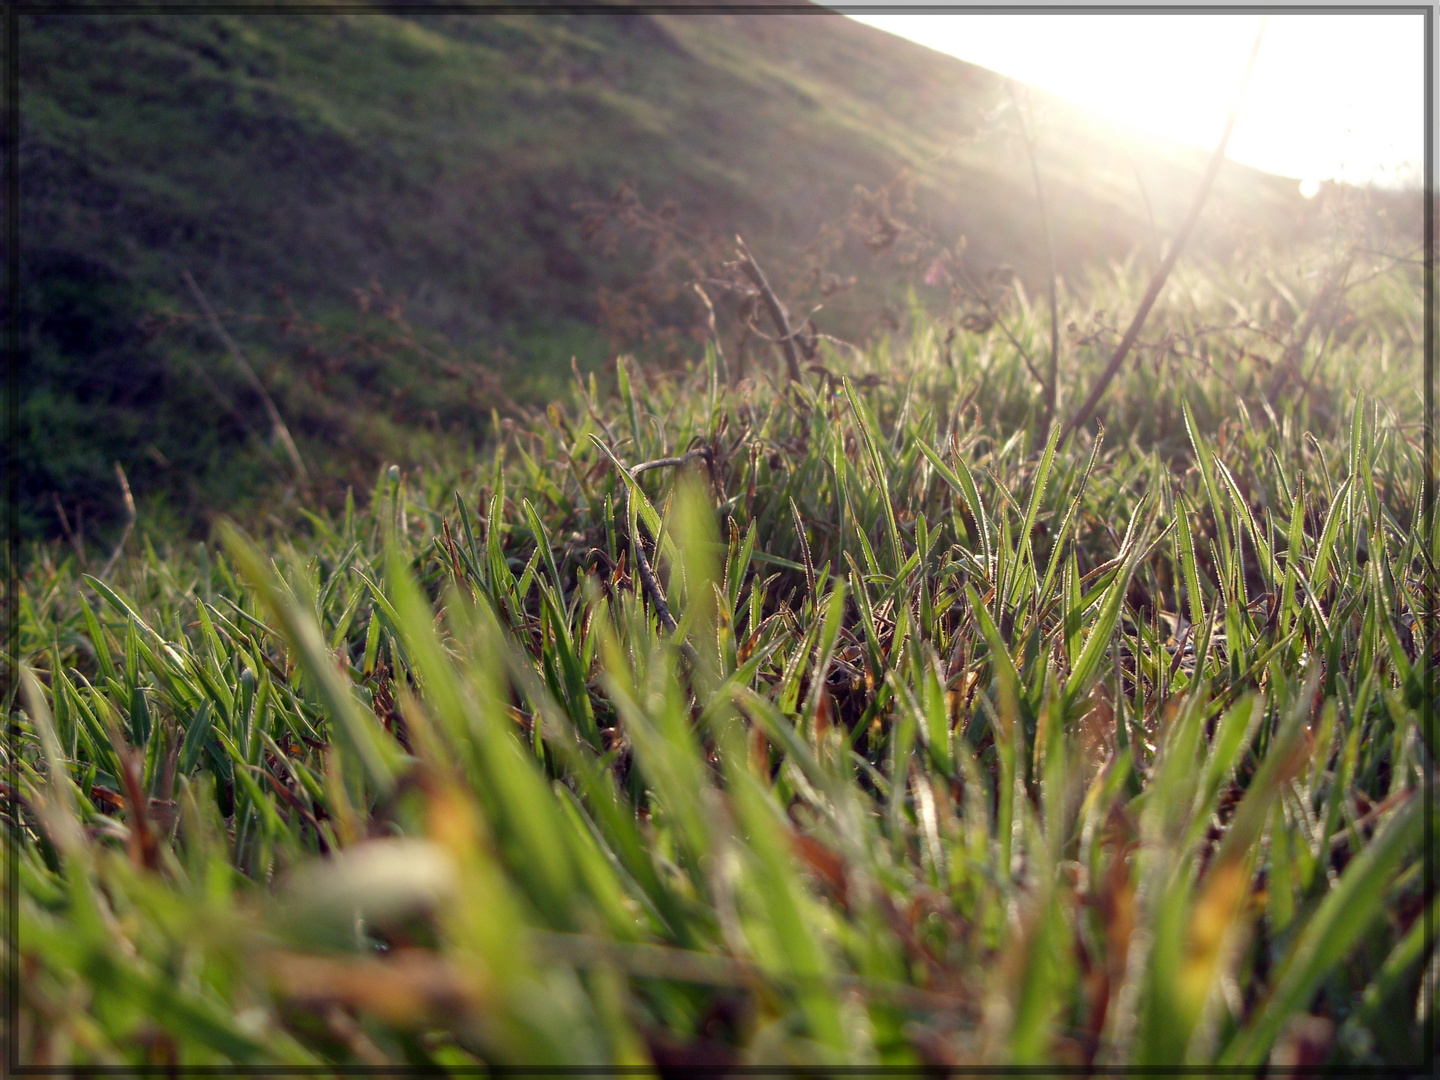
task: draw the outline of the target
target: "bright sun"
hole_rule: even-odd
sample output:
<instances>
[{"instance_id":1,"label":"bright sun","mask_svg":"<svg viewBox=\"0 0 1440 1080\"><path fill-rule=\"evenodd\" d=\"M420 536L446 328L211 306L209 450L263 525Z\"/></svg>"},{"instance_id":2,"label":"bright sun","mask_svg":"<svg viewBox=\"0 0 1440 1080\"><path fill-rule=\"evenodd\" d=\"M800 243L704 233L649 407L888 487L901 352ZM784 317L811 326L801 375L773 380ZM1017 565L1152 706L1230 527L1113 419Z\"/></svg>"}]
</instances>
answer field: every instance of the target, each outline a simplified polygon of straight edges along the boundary
<instances>
[{"instance_id":1,"label":"bright sun","mask_svg":"<svg viewBox=\"0 0 1440 1080\"><path fill-rule=\"evenodd\" d=\"M1119 125L1209 149L1216 142L1239 84L1260 20L1260 15L1140 13L1136 14L960 13L856 15L859 20L1060 95L1100 113ZM1423 155L1423 14L1413 13L1272 14L1228 154L1236 161L1305 181L1302 189L1313 194L1322 179L1389 185L1419 185Z\"/></svg>"}]
</instances>

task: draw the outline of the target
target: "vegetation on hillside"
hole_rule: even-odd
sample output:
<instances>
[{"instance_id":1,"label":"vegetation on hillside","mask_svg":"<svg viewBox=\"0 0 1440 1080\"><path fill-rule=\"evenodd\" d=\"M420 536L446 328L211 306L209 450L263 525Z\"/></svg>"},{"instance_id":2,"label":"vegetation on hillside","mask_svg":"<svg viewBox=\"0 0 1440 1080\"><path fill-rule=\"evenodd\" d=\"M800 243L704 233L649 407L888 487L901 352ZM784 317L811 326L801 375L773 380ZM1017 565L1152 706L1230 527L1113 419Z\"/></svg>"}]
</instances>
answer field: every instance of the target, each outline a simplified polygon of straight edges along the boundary
<instances>
[{"instance_id":1,"label":"vegetation on hillside","mask_svg":"<svg viewBox=\"0 0 1440 1080\"><path fill-rule=\"evenodd\" d=\"M795 386L761 371L727 386L714 350L684 373L619 366L613 395L589 377L544 412L507 425L484 458L461 472L384 470L370 496L307 513L309 528L167 550L143 539L98 577L61 545L38 546L26 562L16 631L25 687L12 687L6 812L18 826L19 1059L32 1064L333 1067L648 1066L674 1076L738 1066L906 1065L1400 1067L1422 1060L1434 1029L1425 928L1436 912L1422 865L1426 781L1434 767L1433 615L1424 587L1437 550L1421 529L1418 275L1393 266L1336 297L1303 276L1182 272L1090 425L1063 446L1038 439L1041 404L1022 352L1043 352L1047 317L1013 301L987 331L952 333L916 312L912 340L856 353L824 344ZM1140 289L1124 274L1063 298L1065 406L1073 404L1114 345L1108 312L1132 310Z\"/></svg>"}]
</instances>

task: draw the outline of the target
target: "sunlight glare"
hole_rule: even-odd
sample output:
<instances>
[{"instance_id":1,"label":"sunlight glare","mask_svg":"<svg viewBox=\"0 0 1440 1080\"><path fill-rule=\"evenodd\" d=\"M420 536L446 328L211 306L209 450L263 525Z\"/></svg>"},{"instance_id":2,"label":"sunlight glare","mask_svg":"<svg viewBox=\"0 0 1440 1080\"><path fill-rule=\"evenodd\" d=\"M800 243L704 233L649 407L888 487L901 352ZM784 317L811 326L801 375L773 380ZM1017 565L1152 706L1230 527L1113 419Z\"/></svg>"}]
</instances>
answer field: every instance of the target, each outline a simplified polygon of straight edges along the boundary
<instances>
[{"instance_id":1,"label":"sunlight glare","mask_svg":"<svg viewBox=\"0 0 1440 1080\"><path fill-rule=\"evenodd\" d=\"M1007 75L1096 111L1118 126L1204 148L1214 147L1237 91L1261 16L1257 14L1080 14L955 12L856 16L861 21ZM1288 177L1388 185L1419 184L1423 150L1423 16L1419 13L1272 14L1229 151L1231 159Z\"/></svg>"}]
</instances>

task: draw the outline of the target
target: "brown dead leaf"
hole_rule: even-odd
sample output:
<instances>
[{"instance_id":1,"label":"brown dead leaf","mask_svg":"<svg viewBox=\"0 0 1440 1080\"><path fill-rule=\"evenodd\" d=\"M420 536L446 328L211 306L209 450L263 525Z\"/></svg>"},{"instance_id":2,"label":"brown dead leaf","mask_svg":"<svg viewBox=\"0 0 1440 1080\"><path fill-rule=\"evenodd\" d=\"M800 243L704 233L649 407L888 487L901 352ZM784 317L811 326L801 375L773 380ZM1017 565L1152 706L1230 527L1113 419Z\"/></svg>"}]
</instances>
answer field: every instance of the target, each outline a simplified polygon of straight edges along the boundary
<instances>
[{"instance_id":1,"label":"brown dead leaf","mask_svg":"<svg viewBox=\"0 0 1440 1080\"><path fill-rule=\"evenodd\" d=\"M410 1027L475 1011L482 1001L482 988L477 979L435 954L424 949L402 949L384 959L330 957L278 951L265 957L265 968L276 991L291 1002L323 1011L333 1006L350 1007L397 1026Z\"/></svg>"},{"instance_id":2,"label":"brown dead leaf","mask_svg":"<svg viewBox=\"0 0 1440 1080\"><path fill-rule=\"evenodd\" d=\"M841 906L848 904L848 884L845 863L840 855L808 835L792 831L791 838L793 849L811 873L832 891Z\"/></svg>"}]
</instances>

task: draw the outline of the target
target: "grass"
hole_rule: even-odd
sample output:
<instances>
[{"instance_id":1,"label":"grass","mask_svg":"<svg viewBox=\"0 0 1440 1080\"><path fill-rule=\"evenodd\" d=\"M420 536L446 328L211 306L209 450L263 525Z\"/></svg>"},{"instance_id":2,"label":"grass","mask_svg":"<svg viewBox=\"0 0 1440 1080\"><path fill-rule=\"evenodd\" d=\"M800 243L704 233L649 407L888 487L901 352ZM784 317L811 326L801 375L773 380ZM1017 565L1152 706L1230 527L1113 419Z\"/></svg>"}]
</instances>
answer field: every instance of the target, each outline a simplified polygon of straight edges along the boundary
<instances>
[{"instance_id":1,"label":"grass","mask_svg":"<svg viewBox=\"0 0 1440 1080\"><path fill-rule=\"evenodd\" d=\"M1305 346L1320 373L1305 393L1263 400L1283 323L1257 278L1192 273L1177 278L1102 408L1108 433L1036 446L1042 403L1011 342L997 331L950 340L921 324L907 346L829 359L803 386L721 385L712 355L682 375L619 367L613 393L589 379L461 472L383 472L369 498L257 541L231 525L213 546L132 552L102 582L58 547L37 547L22 576L6 794L18 865L19 1057L30 1064L440 1068L632 1066L671 1076L748 1064L820 1070L834 1066L1403 1066L1423 1059L1427 1016L1422 787L1438 733L1422 726L1431 643L1420 514L1417 282L1391 273L1350 293L1351 324ZM1080 387L1108 356L1103 338L1082 344L1099 308L1126 310L1139 286L1121 275L1061 309L1077 326L1063 385ZM1043 340L1045 316L1009 312L1016 341Z\"/></svg>"}]
</instances>

